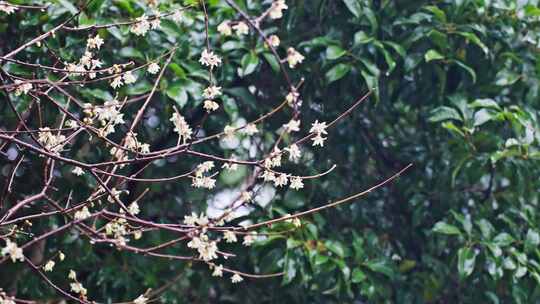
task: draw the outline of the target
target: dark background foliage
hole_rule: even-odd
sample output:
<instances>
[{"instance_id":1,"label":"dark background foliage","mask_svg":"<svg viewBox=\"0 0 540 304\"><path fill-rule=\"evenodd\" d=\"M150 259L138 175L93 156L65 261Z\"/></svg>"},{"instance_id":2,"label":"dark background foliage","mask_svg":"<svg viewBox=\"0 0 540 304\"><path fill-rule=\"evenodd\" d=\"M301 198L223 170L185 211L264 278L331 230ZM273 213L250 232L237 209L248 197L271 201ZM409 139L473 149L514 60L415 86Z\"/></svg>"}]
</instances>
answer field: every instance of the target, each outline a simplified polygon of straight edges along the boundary
<instances>
[{"instance_id":1,"label":"dark background foliage","mask_svg":"<svg viewBox=\"0 0 540 304\"><path fill-rule=\"evenodd\" d=\"M540 11L536 1L484 0L411 1L357 0L288 0L289 9L278 23L262 25L268 33L275 32L286 46L295 46L307 59L290 74L298 81L302 76L302 123L304 127L316 119L330 121L372 88L373 97L333 130L325 148L308 153L300 165L288 169L308 175L323 171L335 164L339 167L330 175L309 183L301 194L279 190L271 204L253 211L248 217L262 219L307 209L363 190L411 163L415 166L391 185L355 202L305 218L303 228L285 237L272 237L248 250L240 246L232 251L245 253L231 262L238 269L259 272L286 271L284 278L249 281L234 286L226 279L216 279L201 265L137 256L86 243L72 233L47 242L45 253L62 249L70 260L51 275L54 280L67 283L66 272L76 266L92 297L101 301L116 301L135 297L147 288L157 288L174 277L178 279L163 296L163 303L335 303L533 303L540 300L540 244L538 208L539 172L539 32ZM146 38L127 39L127 28L98 32L108 41L101 56L107 63L154 58L175 42L181 45L146 121L153 115L159 118L158 126L146 124L141 136L154 148L174 145L176 138L165 131L172 110L171 100L184 109L198 108L205 73L196 62L203 46L202 23L199 7L195 6L182 26L163 21L162 30L150 33ZM255 34L243 39L220 37L215 30L218 23L237 16L223 1L209 1L212 43L225 61L217 76L225 91L222 113L208 122L206 132L213 133L240 116L250 120L278 105L287 91L274 61ZM152 190L143 208L157 219L179 220L186 211L204 210L209 193L192 190L187 181L167 184L132 184L129 192L135 196L148 186ZM0 17L0 45L2 54L29 39L38 30L46 30L70 14L70 1L59 1L45 13L34 12ZM104 22L141 15L145 6L140 0L97 1L79 18L78 23ZM35 276L11 264L0 269L2 285L16 285L22 298L55 298L54 293ZM48 43L66 60L79 58L85 35L60 35ZM173 160L155 164L145 177L173 175L190 167L190 160ZM28 194L41 180L32 174L32 162L26 162L21 173L27 182L17 190ZM91 180L71 179L58 194L81 188L75 195L82 199ZM89 152L91 142L81 142L74 146L87 161L98 161L107 151ZM106 86L80 89L81 96L105 100L111 97ZM150 91L150 80L122 90L122 95L135 96ZM263 11L265 1L236 1L253 16ZM286 114L265 123L265 130L274 130L287 121ZM220 181L232 188L239 183L245 172L237 176L220 176ZM15 118L2 102L1 127ZM3 68L22 75L33 73L8 63ZM144 244L155 244L169 238L165 235L152 235ZM36 225L37 231L63 219L52 219ZM188 118L194 122L202 114L189 109ZM204 148L231 156L217 145ZM30 51L22 59L37 60ZM270 140L278 135L269 131L265 136ZM2 158L2 167L14 165ZM175 1L162 1L165 8Z\"/></svg>"}]
</instances>

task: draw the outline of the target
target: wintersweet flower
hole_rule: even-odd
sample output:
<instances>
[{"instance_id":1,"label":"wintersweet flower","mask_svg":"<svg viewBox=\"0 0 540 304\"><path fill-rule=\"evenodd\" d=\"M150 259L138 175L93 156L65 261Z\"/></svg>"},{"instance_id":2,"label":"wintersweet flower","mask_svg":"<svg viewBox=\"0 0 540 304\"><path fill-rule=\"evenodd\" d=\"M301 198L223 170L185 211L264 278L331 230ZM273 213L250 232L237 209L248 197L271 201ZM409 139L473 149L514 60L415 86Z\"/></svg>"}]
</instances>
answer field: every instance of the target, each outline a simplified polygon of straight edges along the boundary
<instances>
[{"instance_id":1,"label":"wintersweet flower","mask_svg":"<svg viewBox=\"0 0 540 304\"><path fill-rule=\"evenodd\" d=\"M153 74L155 74L159 72L160 68L160 66L156 63L154 62L150 64L147 69L148 73Z\"/></svg>"},{"instance_id":2,"label":"wintersweet flower","mask_svg":"<svg viewBox=\"0 0 540 304\"><path fill-rule=\"evenodd\" d=\"M290 47L287 51L287 61L289 65L290 68L295 68L297 64L298 64L302 63L305 58L304 56L294 49L295 48Z\"/></svg>"},{"instance_id":3,"label":"wintersweet flower","mask_svg":"<svg viewBox=\"0 0 540 304\"><path fill-rule=\"evenodd\" d=\"M246 35L249 33L249 28L247 24L243 22L238 22L237 24L232 27L236 32L237 36Z\"/></svg>"},{"instance_id":4,"label":"wintersweet flower","mask_svg":"<svg viewBox=\"0 0 540 304\"><path fill-rule=\"evenodd\" d=\"M228 36L232 34L232 29L230 25L230 21L223 21L222 23L218 25L217 30L221 35Z\"/></svg>"},{"instance_id":5,"label":"wintersweet flower","mask_svg":"<svg viewBox=\"0 0 540 304\"><path fill-rule=\"evenodd\" d=\"M235 273L231 278L231 282L234 283L238 283L243 281L243 278L237 273Z\"/></svg>"},{"instance_id":6,"label":"wintersweet flower","mask_svg":"<svg viewBox=\"0 0 540 304\"><path fill-rule=\"evenodd\" d=\"M222 88L214 85L212 85L208 87L203 91L203 97L209 99L214 99L214 98L222 95L221 89Z\"/></svg>"},{"instance_id":7,"label":"wintersweet flower","mask_svg":"<svg viewBox=\"0 0 540 304\"><path fill-rule=\"evenodd\" d=\"M210 112L215 111L219 108L219 104L214 101L210 100L205 100L203 106L203 107L206 111L210 113Z\"/></svg>"},{"instance_id":8,"label":"wintersweet flower","mask_svg":"<svg viewBox=\"0 0 540 304\"><path fill-rule=\"evenodd\" d=\"M14 264L17 260L24 261L24 257L22 249L18 247L16 243L9 240L10 239L5 239L6 245L1 251L1 255L4 256L8 255Z\"/></svg>"},{"instance_id":9,"label":"wintersweet flower","mask_svg":"<svg viewBox=\"0 0 540 304\"><path fill-rule=\"evenodd\" d=\"M283 17L283 10L286 10L288 7L285 2L285 0L278 0L273 3L269 13L270 18L275 19L279 19Z\"/></svg>"},{"instance_id":10,"label":"wintersweet flower","mask_svg":"<svg viewBox=\"0 0 540 304\"><path fill-rule=\"evenodd\" d=\"M204 49L199 60L199 61L202 65L211 67L212 68L219 66L221 63L221 58L212 52L207 49Z\"/></svg>"}]
</instances>

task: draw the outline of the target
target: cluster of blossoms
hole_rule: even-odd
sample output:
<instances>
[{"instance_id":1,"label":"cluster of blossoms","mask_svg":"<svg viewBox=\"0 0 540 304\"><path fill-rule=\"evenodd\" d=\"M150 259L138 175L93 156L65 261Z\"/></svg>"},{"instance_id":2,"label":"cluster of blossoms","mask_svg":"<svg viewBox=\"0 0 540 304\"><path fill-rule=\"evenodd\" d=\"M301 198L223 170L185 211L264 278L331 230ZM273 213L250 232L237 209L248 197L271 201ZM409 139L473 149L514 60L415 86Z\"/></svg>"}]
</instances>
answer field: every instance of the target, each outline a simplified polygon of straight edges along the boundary
<instances>
[{"instance_id":1,"label":"cluster of blossoms","mask_svg":"<svg viewBox=\"0 0 540 304\"><path fill-rule=\"evenodd\" d=\"M218 25L217 30L221 35L225 36L229 36L233 34L233 30L235 32L237 36L247 35L249 32L249 27L245 22L239 21L240 22L223 21L222 23Z\"/></svg>"},{"instance_id":2,"label":"cluster of blossoms","mask_svg":"<svg viewBox=\"0 0 540 304\"><path fill-rule=\"evenodd\" d=\"M181 142L185 143L190 139L193 132L191 128L188 124L183 116L176 112L175 112L170 119L174 126L174 130L179 136L179 142Z\"/></svg>"},{"instance_id":3,"label":"cluster of blossoms","mask_svg":"<svg viewBox=\"0 0 540 304\"><path fill-rule=\"evenodd\" d=\"M66 137L63 135L54 135L48 127L38 129L41 131L38 134L38 140L40 144L44 146L47 150L55 154L57 154L62 150L65 143Z\"/></svg>"},{"instance_id":4,"label":"cluster of blossoms","mask_svg":"<svg viewBox=\"0 0 540 304\"><path fill-rule=\"evenodd\" d=\"M78 76L86 73L91 80L97 77L97 72L94 70L101 68L103 64L99 59L94 59L94 54L91 52L94 50L99 50L104 43L104 41L98 34L95 36L90 36L87 40L86 50L83 55L79 60L78 63L64 63L68 72L72 76Z\"/></svg>"},{"instance_id":5,"label":"cluster of blossoms","mask_svg":"<svg viewBox=\"0 0 540 304\"><path fill-rule=\"evenodd\" d=\"M83 122L87 124L92 124L96 120L100 123L101 127L99 130L99 134L104 137L115 132L115 127L125 123L124 119L124 115L120 111L122 106L118 100L114 99L113 100L107 101L101 106L94 106L86 102L83 106L83 111L85 115ZM66 122L66 126L77 127L76 122L71 120Z\"/></svg>"},{"instance_id":6,"label":"cluster of blossoms","mask_svg":"<svg viewBox=\"0 0 540 304\"><path fill-rule=\"evenodd\" d=\"M27 95L32 88L32 84L28 82L24 82L20 80L15 80L15 86L16 84L15 91L16 92L14 92L16 96L19 96L23 94Z\"/></svg>"},{"instance_id":7,"label":"cluster of blossoms","mask_svg":"<svg viewBox=\"0 0 540 304\"><path fill-rule=\"evenodd\" d=\"M56 264L56 262L55 261L51 259L52 260L47 261L43 267L43 270L46 272L52 272L54 267ZM58 254L58 257L60 261L63 261L65 259L65 255L64 253L60 251Z\"/></svg>"},{"instance_id":8,"label":"cluster of blossoms","mask_svg":"<svg viewBox=\"0 0 540 304\"><path fill-rule=\"evenodd\" d=\"M0 304L16 304L16 303L13 297L8 296L1 288L0 291Z\"/></svg>"},{"instance_id":9,"label":"cluster of blossoms","mask_svg":"<svg viewBox=\"0 0 540 304\"><path fill-rule=\"evenodd\" d=\"M110 85L115 89L116 89L124 85L127 85L135 83L137 79L135 75L134 75L132 71L126 71L121 75L114 78Z\"/></svg>"},{"instance_id":10,"label":"cluster of blossoms","mask_svg":"<svg viewBox=\"0 0 540 304\"><path fill-rule=\"evenodd\" d=\"M218 249L216 241L211 241L207 235L202 232L199 236L193 237L191 241L187 245L188 247L197 250L199 254L199 258L203 259L205 261L209 261L218 258L217 253Z\"/></svg>"},{"instance_id":11,"label":"cluster of blossoms","mask_svg":"<svg viewBox=\"0 0 540 304\"><path fill-rule=\"evenodd\" d=\"M8 239L5 239L6 245L2 248L1 252L2 256L9 256L13 263L17 262L17 260L22 261L20 262L24 261L24 257L22 249L18 247L16 243Z\"/></svg>"},{"instance_id":12,"label":"cluster of blossoms","mask_svg":"<svg viewBox=\"0 0 540 304\"><path fill-rule=\"evenodd\" d=\"M74 213L74 218L77 220L83 220L88 218L92 215L91 214L87 206L84 206L84 207Z\"/></svg>"},{"instance_id":13,"label":"cluster of blossoms","mask_svg":"<svg viewBox=\"0 0 540 304\"><path fill-rule=\"evenodd\" d=\"M214 162L212 161L206 161L198 166L195 172L195 176L192 179L192 186L196 188L200 188L213 189L216 185L216 180L210 176L206 176L205 173L207 173L214 168Z\"/></svg>"},{"instance_id":14,"label":"cluster of blossoms","mask_svg":"<svg viewBox=\"0 0 540 304\"><path fill-rule=\"evenodd\" d=\"M217 30L222 36L230 36L235 32L237 36L247 35L249 32L249 27L244 21L233 21L225 20L218 25ZM283 11L289 8L284 0L276 0L271 5L267 12L268 16L272 19L279 19L283 17ZM305 58L302 54L292 47L287 48L287 55L286 60L288 63L290 68L295 68L298 64L302 63ZM280 38L276 35L271 35L266 39L266 44L272 47L278 47L281 43ZM201 63L205 65L210 65L207 59L203 61L201 57ZM209 57L206 50L202 52L205 58Z\"/></svg>"},{"instance_id":15,"label":"cluster of blossoms","mask_svg":"<svg viewBox=\"0 0 540 304\"><path fill-rule=\"evenodd\" d=\"M155 10L154 15L150 20L146 15L143 15L137 18L130 28L130 31L134 34L138 36L144 36L151 29L159 29L161 25L161 16L159 12Z\"/></svg>"},{"instance_id":16,"label":"cluster of blossoms","mask_svg":"<svg viewBox=\"0 0 540 304\"><path fill-rule=\"evenodd\" d=\"M70 290L76 294L78 294L81 298L86 300L87 296L87 290L83 285L83 284L78 281L77 278L76 272L74 270L70 270L68 276L68 278L74 281L75 282L70 283Z\"/></svg>"},{"instance_id":17,"label":"cluster of blossoms","mask_svg":"<svg viewBox=\"0 0 540 304\"><path fill-rule=\"evenodd\" d=\"M323 122L319 123L317 119L312 125L312 126L309 132L316 135L312 138L313 142L312 146L319 146L323 147L324 146L324 142L327 138L322 136L326 134L327 134L326 128L327 128L326 122Z\"/></svg>"},{"instance_id":18,"label":"cluster of blossoms","mask_svg":"<svg viewBox=\"0 0 540 304\"><path fill-rule=\"evenodd\" d=\"M150 152L150 148L149 144L145 143L141 143L137 138L137 133L132 132L128 132L127 137L126 135L124 147L134 152L144 153L148 153Z\"/></svg>"},{"instance_id":19,"label":"cluster of blossoms","mask_svg":"<svg viewBox=\"0 0 540 304\"><path fill-rule=\"evenodd\" d=\"M0 11L5 13L8 15L9 15L15 12L15 11L19 8L15 6L8 3L4 1L0 1Z\"/></svg>"}]
</instances>

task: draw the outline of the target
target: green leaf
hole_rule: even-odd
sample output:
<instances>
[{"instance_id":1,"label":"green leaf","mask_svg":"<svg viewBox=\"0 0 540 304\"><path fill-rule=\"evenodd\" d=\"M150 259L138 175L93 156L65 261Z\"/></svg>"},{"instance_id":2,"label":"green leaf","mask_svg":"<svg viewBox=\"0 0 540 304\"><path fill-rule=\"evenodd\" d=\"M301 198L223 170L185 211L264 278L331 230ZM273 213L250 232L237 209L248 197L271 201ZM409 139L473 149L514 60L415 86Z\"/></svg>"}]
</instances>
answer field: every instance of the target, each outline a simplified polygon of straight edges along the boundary
<instances>
[{"instance_id":1,"label":"green leaf","mask_svg":"<svg viewBox=\"0 0 540 304\"><path fill-rule=\"evenodd\" d=\"M279 62L278 61L274 55L270 53L263 53L263 55L266 60L274 72L279 72L280 68Z\"/></svg>"},{"instance_id":2,"label":"green leaf","mask_svg":"<svg viewBox=\"0 0 540 304\"><path fill-rule=\"evenodd\" d=\"M69 1L65 0L58 0L59 3L64 7L71 13L74 14L78 13L79 10Z\"/></svg>"},{"instance_id":3,"label":"green leaf","mask_svg":"<svg viewBox=\"0 0 540 304\"><path fill-rule=\"evenodd\" d=\"M500 233L493 239L493 243L498 246L503 247L507 246L513 243L515 240L512 236L507 233Z\"/></svg>"},{"instance_id":4,"label":"green leaf","mask_svg":"<svg viewBox=\"0 0 540 304\"><path fill-rule=\"evenodd\" d=\"M495 230L495 229L491 223L487 220L485 219L481 219L477 221L476 222L476 223L480 229L481 232L483 237L486 239L490 239Z\"/></svg>"},{"instance_id":5,"label":"green leaf","mask_svg":"<svg viewBox=\"0 0 540 304\"><path fill-rule=\"evenodd\" d=\"M364 272L359 268L355 268L352 273L352 276L351 281L354 283L358 283L362 282L367 278Z\"/></svg>"},{"instance_id":6,"label":"green leaf","mask_svg":"<svg viewBox=\"0 0 540 304\"><path fill-rule=\"evenodd\" d=\"M448 120L452 120L463 121L458 111L453 108L451 108L446 106L442 106L434 109L430 112L429 121L432 122L439 122Z\"/></svg>"},{"instance_id":7,"label":"green leaf","mask_svg":"<svg viewBox=\"0 0 540 304\"><path fill-rule=\"evenodd\" d=\"M497 110L501 110L500 106L492 99L491 99L485 98L487 99L476 99L472 104L471 102L470 107L477 108L477 107L486 108L492 108Z\"/></svg>"},{"instance_id":8,"label":"green leaf","mask_svg":"<svg viewBox=\"0 0 540 304\"><path fill-rule=\"evenodd\" d=\"M469 41L472 42L482 49L482 50L486 55L489 53L489 49L487 47L476 35L476 34L469 32L458 32L456 33L464 37Z\"/></svg>"},{"instance_id":9,"label":"green leaf","mask_svg":"<svg viewBox=\"0 0 540 304\"><path fill-rule=\"evenodd\" d=\"M147 93L151 91L152 90L152 86L149 82L144 80L145 81L137 81L134 85L128 86L126 91L128 95L139 95Z\"/></svg>"},{"instance_id":10,"label":"green leaf","mask_svg":"<svg viewBox=\"0 0 540 304\"><path fill-rule=\"evenodd\" d=\"M338 241L333 240L329 240L325 242L325 245L330 251L334 253L341 258L345 257L345 250L342 244Z\"/></svg>"},{"instance_id":11,"label":"green leaf","mask_svg":"<svg viewBox=\"0 0 540 304\"><path fill-rule=\"evenodd\" d=\"M387 262L383 260L373 260L366 263L365 262L365 266L372 271L383 274L392 279L394 276L394 272L393 270Z\"/></svg>"},{"instance_id":12,"label":"green leaf","mask_svg":"<svg viewBox=\"0 0 540 304\"><path fill-rule=\"evenodd\" d=\"M135 58L143 60L145 60L145 58L142 52L135 48L131 47L124 47L119 51L119 55L126 58Z\"/></svg>"},{"instance_id":13,"label":"green leaf","mask_svg":"<svg viewBox=\"0 0 540 304\"><path fill-rule=\"evenodd\" d=\"M169 86L166 91L167 96L172 99L177 103L180 108L184 107L188 100L188 96L187 92L183 86L179 84L174 84L170 86Z\"/></svg>"},{"instance_id":14,"label":"green leaf","mask_svg":"<svg viewBox=\"0 0 540 304\"><path fill-rule=\"evenodd\" d=\"M471 275L473 271L475 266L476 254L472 249L464 247L465 248L460 248L458 252L458 271L459 275L463 278L465 278Z\"/></svg>"},{"instance_id":15,"label":"green leaf","mask_svg":"<svg viewBox=\"0 0 540 304\"><path fill-rule=\"evenodd\" d=\"M440 221L441 222L437 222L432 229L434 232L442 234L451 235L461 235L461 231L455 226L448 224L444 222Z\"/></svg>"},{"instance_id":16,"label":"green leaf","mask_svg":"<svg viewBox=\"0 0 540 304\"><path fill-rule=\"evenodd\" d=\"M498 86L507 86L511 85L515 83L520 79L520 75L519 75L512 71L505 69L500 71L499 71L496 76L495 84Z\"/></svg>"},{"instance_id":17,"label":"green leaf","mask_svg":"<svg viewBox=\"0 0 540 304\"><path fill-rule=\"evenodd\" d=\"M329 84L338 80L342 78L347 75L350 71L351 70L351 66L349 64L339 63L332 68L328 71L326 72L325 76L328 83Z\"/></svg>"},{"instance_id":18,"label":"green leaf","mask_svg":"<svg viewBox=\"0 0 540 304\"><path fill-rule=\"evenodd\" d=\"M481 109L474 114L474 126L476 127L480 126L496 117L496 113L493 113L492 110L486 109Z\"/></svg>"},{"instance_id":19,"label":"green leaf","mask_svg":"<svg viewBox=\"0 0 540 304\"><path fill-rule=\"evenodd\" d=\"M528 229L525 241L525 251L530 252L531 252L535 249L540 245L540 234L536 231L532 229Z\"/></svg>"},{"instance_id":20,"label":"green leaf","mask_svg":"<svg viewBox=\"0 0 540 304\"><path fill-rule=\"evenodd\" d=\"M370 42L374 40L374 38L369 36L363 31L359 31L355 33L354 38L354 44L355 46L365 44Z\"/></svg>"},{"instance_id":21,"label":"green leaf","mask_svg":"<svg viewBox=\"0 0 540 304\"><path fill-rule=\"evenodd\" d=\"M362 12L362 8L361 4L359 0L343 0L343 1L349 10L354 16L358 18L360 17Z\"/></svg>"},{"instance_id":22,"label":"green leaf","mask_svg":"<svg viewBox=\"0 0 540 304\"><path fill-rule=\"evenodd\" d=\"M257 55L253 52L244 55L241 61L242 71L242 76L246 76L254 72L257 67L259 63L259 59Z\"/></svg>"},{"instance_id":23,"label":"green leaf","mask_svg":"<svg viewBox=\"0 0 540 304\"><path fill-rule=\"evenodd\" d=\"M425 61L428 62L435 60L444 60L442 59L446 58L437 51L433 49L431 49L427 51L424 56Z\"/></svg>"},{"instance_id":24,"label":"green leaf","mask_svg":"<svg viewBox=\"0 0 540 304\"><path fill-rule=\"evenodd\" d=\"M426 6L425 9L431 12L439 22L445 23L447 22L447 18L445 12L436 6L433 6L429 5L431 6Z\"/></svg>"},{"instance_id":25,"label":"green leaf","mask_svg":"<svg viewBox=\"0 0 540 304\"><path fill-rule=\"evenodd\" d=\"M473 83L476 83L477 77L476 73L473 68L472 68L460 61L456 60L452 60L452 62L457 64L460 67L466 71L471 77L473 81Z\"/></svg>"},{"instance_id":26,"label":"green leaf","mask_svg":"<svg viewBox=\"0 0 540 304\"><path fill-rule=\"evenodd\" d=\"M346 54L348 52L347 51L336 45L331 45L327 47L326 52L326 58L330 60L334 60L340 58Z\"/></svg>"}]
</instances>

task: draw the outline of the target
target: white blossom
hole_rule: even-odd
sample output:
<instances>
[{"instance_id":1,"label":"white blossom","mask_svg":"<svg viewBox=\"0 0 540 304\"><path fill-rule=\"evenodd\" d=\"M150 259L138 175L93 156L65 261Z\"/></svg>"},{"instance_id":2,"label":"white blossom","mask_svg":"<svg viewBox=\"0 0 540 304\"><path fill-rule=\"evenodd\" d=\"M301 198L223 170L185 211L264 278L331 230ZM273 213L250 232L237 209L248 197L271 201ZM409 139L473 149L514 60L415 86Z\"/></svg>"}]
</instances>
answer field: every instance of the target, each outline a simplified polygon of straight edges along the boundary
<instances>
[{"instance_id":1,"label":"white blossom","mask_svg":"<svg viewBox=\"0 0 540 304\"><path fill-rule=\"evenodd\" d=\"M49 260L43 267L44 271L47 272L51 272L53 269L55 265L55 262L51 260Z\"/></svg>"},{"instance_id":2,"label":"white blossom","mask_svg":"<svg viewBox=\"0 0 540 304\"><path fill-rule=\"evenodd\" d=\"M222 277L223 275L223 266L221 265L217 265L213 267L215 268L214 269L212 275L212 276L217 277Z\"/></svg>"},{"instance_id":3,"label":"white blossom","mask_svg":"<svg viewBox=\"0 0 540 304\"><path fill-rule=\"evenodd\" d=\"M292 144L291 146L284 149L285 150L289 153L289 160L293 161L297 161L301 156L301 152L297 145L296 144Z\"/></svg>"},{"instance_id":4,"label":"white blossom","mask_svg":"<svg viewBox=\"0 0 540 304\"><path fill-rule=\"evenodd\" d=\"M69 284L72 292L85 296L87 293L86 287L85 289L82 284L78 282L77 282Z\"/></svg>"},{"instance_id":5,"label":"white blossom","mask_svg":"<svg viewBox=\"0 0 540 304\"><path fill-rule=\"evenodd\" d=\"M240 196L240 200L243 202L248 202L252 201L252 196L251 192L247 191L243 191Z\"/></svg>"},{"instance_id":6,"label":"white blossom","mask_svg":"<svg viewBox=\"0 0 540 304\"><path fill-rule=\"evenodd\" d=\"M225 140L231 140L235 137L234 136L236 129L233 127L229 125L225 125L223 133L225 134Z\"/></svg>"},{"instance_id":7,"label":"white blossom","mask_svg":"<svg viewBox=\"0 0 540 304\"><path fill-rule=\"evenodd\" d=\"M136 78L131 71L128 71L124 73L123 78L124 82L126 85L131 84L136 82Z\"/></svg>"},{"instance_id":8,"label":"white blossom","mask_svg":"<svg viewBox=\"0 0 540 304\"><path fill-rule=\"evenodd\" d=\"M290 68L295 68L297 64L298 64L302 63L305 58L304 56L294 49L295 48L290 47L287 51L287 61L289 65Z\"/></svg>"},{"instance_id":9,"label":"white blossom","mask_svg":"<svg viewBox=\"0 0 540 304\"><path fill-rule=\"evenodd\" d=\"M288 7L285 2L285 0L277 0L272 3L272 7L270 8L270 12L269 14L270 18L275 19L279 19L283 17L283 10L286 10Z\"/></svg>"},{"instance_id":10,"label":"white blossom","mask_svg":"<svg viewBox=\"0 0 540 304\"><path fill-rule=\"evenodd\" d=\"M15 80L15 84L17 85L15 88L15 95L18 96L25 94L25 95L33 88L32 84L28 82L24 82L20 80Z\"/></svg>"},{"instance_id":11,"label":"white blossom","mask_svg":"<svg viewBox=\"0 0 540 304\"><path fill-rule=\"evenodd\" d=\"M153 13L155 14L154 19L153 18L150 22L150 25L151 29L159 29L161 25L161 19L160 13L156 11L156 12Z\"/></svg>"},{"instance_id":12,"label":"white blossom","mask_svg":"<svg viewBox=\"0 0 540 304\"><path fill-rule=\"evenodd\" d=\"M79 176L83 175L84 173L83 169L80 167L76 166L71 172L76 175Z\"/></svg>"},{"instance_id":13,"label":"white blossom","mask_svg":"<svg viewBox=\"0 0 540 304\"><path fill-rule=\"evenodd\" d=\"M248 123L243 130L243 133L249 136L253 136L254 134L259 132L255 124L251 123Z\"/></svg>"},{"instance_id":14,"label":"white blossom","mask_svg":"<svg viewBox=\"0 0 540 304\"><path fill-rule=\"evenodd\" d=\"M112 88L116 89L123 85L122 77L120 76L118 76L114 78L110 85L111 85Z\"/></svg>"},{"instance_id":15,"label":"white blossom","mask_svg":"<svg viewBox=\"0 0 540 304\"><path fill-rule=\"evenodd\" d=\"M147 70L149 74L155 74L159 72L160 68L160 67L157 63L153 62L148 66Z\"/></svg>"},{"instance_id":16,"label":"white blossom","mask_svg":"<svg viewBox=\"0 0 540 304\"><path fill-rule=\"evenodd\" d=\"M231 282L234 283L238 283L243 281L243 278L237 273L235 273L231 278Z\"/></svg>"},{"instance_id":17,"label":"white blossom","mask_svg":"<svg viewBox=\"0 0 540 304\"><path fill-rule=\"evenodd\" d=\"M312 146L319 146L323 147L324 145L324 141L328 138L323 137L319 134L316 135L316 136L312 138L313 141Z\"/></svg>"},{"instance_id":18,"label":"white blossom","mask_svg":"<svg viewBox=\"0 0 540 304\"><path fill-rule=\"evenodd\" d=\"M80 210L75 212L74 217L77 220L83 220L91 216L91 215L87 206L85 206Z\"/></svg>"},{"instance_id":19,"label":"white blossom","mask_svg":"<svg viewBox=\"0 0 540 304\"><path fill-rule=\"evenodd\" d=\"M9 240L10 239L5 239L6 245L1 251L2 256L4 256L8 255L14 264L17 260L24 261L24 257L22 249L18 247L16 243Z\"/></svg>"},{"instance_id":20,"label":"white blossom","mask_svg":"<svg viewBox=\"0 0 540 304\"><path fill-rule=\"evenodd\" d=\"M179 139L185 143L188 139L190 139L192 134L192 130L189 126L185 120L185 118L181 115L175 112L170 119L171 123L172 121L175 127L173 130L179 134Z\"/></svg>"},{"instance_id":21,"label":"white blossom","mask_svg":"<svg viewBox=\"0 0 540 304\"><path fill-rule=\"evenodd\" d=\"M177 23L180 23L182 21L183 17L183 12L180 10L176 10L172 16L172 20Z\"/></svg>"},{"instance_id":22,"label":"white blossom","mask_svg":"<svg viewBox=\"0 0 540 304\"><path fill-rule=\"evenodd\" d=\"M309 132L312 133L323 134L327 134L326 128L327 128L326 122L321 122L319 123L317 119L313 124L312 122L312 126Z\"/></svg>"},{"instance_id":23,"label":"white blossom","mask_svg":"<svg viewBox=\"0 0 540 304\"><path fill-rule=\"evenodd\" d=\"M102 44L103 46L104 41L99 35L98 33L95 37L88 38L87 41L87 48L89 49L93 49L95 48L99 50L101 46Z\"/></svg>"},{"instance_id":24,"label":"white blossom","mask_svg":"<svg viewBox=\"0 0 540 304\"><path fill-rule=\"evenodd\" d=\"M302 179L299 177L294 177L290 179L290 188L293 189L298 190L303 188L304 186Z\"/></svg>"},{"instance_id":25,"label":"white blossom","mask_svg":"<svg viewBox=\"0 0 540 304\"><path fill-rule=\"evenodd\" d=\"M131 32L138 36L143 36L149 31L150 27L150 22L149 24L148 19L145 15L141 15L143 16L136 18L136 23L132 24L130 28Z\"/></svg>"},{"instance_id":26,"label":"white blossom","mask_svg":"<svg viewBox=\"0 0 540 304\"><path fill-rule=\"evenodd\" d=\"M278 174L274 181L274 185L277 187L279 187L287 185L288 181L288 175L284 173Z\"/></svg>"},{"instance_id":27,"label":"white blossom","mask_svg":"<svg viewBox=\"0 0 540 304\"><path fill-rule=\"evenodd\" d=\"M147 303L149 299L144 296L145 295L141 295L134 300L133 301L134 304L145 304Z\"/></svg>"},{"instance_id":28,"label":"white blossom","mask_svg":"<svg viewBox=\"0 0 540 304\"><path fill-rule=\"evenodd\" d=\"M221 89L223 88L213 85L212 85L203 90L203 97L209 99L214 99L214 98L222 95Z\"/></svg>"},{"instance_id":29,"label":"white blossom","mask_svg":"<svg viewBox=\"0 0 540 304\"><path fill-rule=\"evenodd\" d=\"M4 1L0 1L0 10L8 15L12 14L13 13L19 8L8 3Z\"/></svg>"},{"instance_id":30,"label":"white blossom","mask_svg":"<svg viewBox=\"0 0 540 304\"><path fill-rule=\"evenodd\" d=\"M38 140L40 143L42 145L48 150L56 154L57 154L62 150L64 143L65 139L66 140L65 136L61 135L54 135L50 130L50 128L46 127L38 129L40 130L40 131L38 135Z\"/></svg>"},{"instance_id":31,"label":"white blossom","mask_svg":"<svg viewBox=\"0 0 540 304\"><path fill-rule=\"evenodd\" d=\"M235 33L239 36L243 35L247 35L249 32L249 28L247 24L243 22L238 22L237 24L233 26L233 29L237 32Z\"/></svg>"},{"instance_id":32,"label":"white blossom","mask_svg":"<svg viewBox=\"0 0 540 304\"><path fill-rule=\"evenodd\" d=\"M229 21L224 21L218 25L217 30L221 35L228 36L232 34L232 29Z\"/></svg>"},{"instance_id":33,"label":"white blossom","mask_svg":"<svg viewBox=\"0 0 540 304\"><path fill-rule=\"evenodd\" d=\"M132 215L136 215L140 213L140 209L138 204L136 203L138 202L133 202L128 206L128 210Z\"/></svg>"},{"instance_id":34,"label":"white blossom","mask_svg":"<svg viewBox=\"0 0 540 304\"><path fill-rule=\"evenodd\" d=\"M209 66L212 68L219 66L221 63L221 58L215 54L211 51L208 51L208 49L204 49L199 60L200 63L205 66Z\"/></svg>"},{"instance_id":35,"label":"white blossom","mask_svg":"<svg viewBox=\"0 0 540 304\"><path fill-rule=\"evenodd\" d=\"M295 120L293 119L286 124L284 124L285 131L288 133L301 131L300 130L300 120Z\"/></svg>"},{"instance_id":36,"label":"white blossom","mask_svg":"<svg viewBox=\"0 0 540 304\"><path fill-rule=\"evenodd\" d=\"M270 45L270 46L274 47L274 48L279 46L280 44L280 38L276 35L270 35L272 36L268 37L268 41Z\"/></svg>"},{"instance_id":37,"label":"white blossom","mask_svg":"<svg viewBox=\"0 0 540 304\"><path fill-rule=\"evenodd\" d=\"M219 104L214 101L208 99L204 101L203 108L208 112L216 111L219 107Z\"/></svg>"},{"instance_id":38,"label":"white blossom","mask_svg":"<svg viewBox=\"0 0 540 304\"><path fill-rule=\"evenodd\" d=\"M256 236L254 233L253 234L249 234L245 235L243 239L243 243L242 244L246 246L249 246L254 243Z\"/></svg>"},{"instance_id":39,"label":"white blossom","mask_svg":"<svg viewBox=\"0 0 540 304\"><path fill-rule=\"evenodd\" d=\"M68 278L72 280L76 280L77 276L75 271L74 270L70 270L68 276Z\"/></svg>"},{"instance_id":40,"label":"white blossom","mask_svg":"<svg viewBox=\"0 0 540 304\"><path fill-rule=\"evenodd\" d=\"M290 91L286 97L286 100L289 106L293 107L296 104L299 97L299 93L294 91L291 92Z\"/></svg>"},{"instance_id":41,"label":"white blossom","mask_svg":"<svg viewBox=\"0 0 540 304\"><path fill-rule=\"evenodd\" d=\"M232 243L237 242L237 238L235 233L231 231L225 231L223 236L226 242L228 243Z\"/></svg>"}]
</instances>

